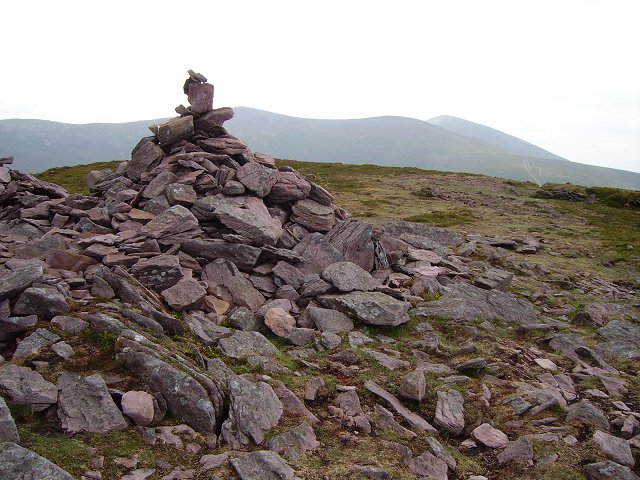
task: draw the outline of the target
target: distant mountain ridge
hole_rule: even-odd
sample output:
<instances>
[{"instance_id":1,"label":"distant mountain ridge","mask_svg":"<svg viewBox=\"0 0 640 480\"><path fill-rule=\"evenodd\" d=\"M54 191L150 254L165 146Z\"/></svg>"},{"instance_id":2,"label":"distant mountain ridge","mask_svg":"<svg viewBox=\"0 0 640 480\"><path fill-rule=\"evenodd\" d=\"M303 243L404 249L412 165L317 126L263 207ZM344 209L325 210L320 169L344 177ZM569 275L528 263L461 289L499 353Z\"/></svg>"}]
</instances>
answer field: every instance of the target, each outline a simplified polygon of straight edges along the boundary
<instances>
[{"instance_id":1,"label":"distant mountain ridge","mask_svg":"<svg viewBox=\"0 0 640 480\"><path fill-rule=\"evenodd\" d=\"M486 142L501 148L504 152L516 155L555 160L568 160L528 142L516 137L490 127L457 117L446 115L442 115L426 120L431 124L436 125L456 133Z\"/></svg>"},{"instance_id":2,"label":"distant mountain ridge","mask_svg":"<svg viewBox=\"0 0 640 480\"><path fill-rule=\"evenodd\" d=\"M229 132L246 142L252 150L268 153L276 157L310 161L361 164L366 163L394 166L411 166L435 170L466 172L540 183L573 183L588 186L598 185L640 190L640 173L629 172L571 162L541 148L495 129L454 117L442 116L426 121L405 117L389 116L344 120L325 120L298 118L245 107L236 107L234 118L225 124ZM148 126L163 119L119 123L67 124L49 121L13 119L0 121L0 156L16 156L15 168L35 173L53 167L129 158L131 150L141 136L150 135Z\"/></svg>"}]
</instances>

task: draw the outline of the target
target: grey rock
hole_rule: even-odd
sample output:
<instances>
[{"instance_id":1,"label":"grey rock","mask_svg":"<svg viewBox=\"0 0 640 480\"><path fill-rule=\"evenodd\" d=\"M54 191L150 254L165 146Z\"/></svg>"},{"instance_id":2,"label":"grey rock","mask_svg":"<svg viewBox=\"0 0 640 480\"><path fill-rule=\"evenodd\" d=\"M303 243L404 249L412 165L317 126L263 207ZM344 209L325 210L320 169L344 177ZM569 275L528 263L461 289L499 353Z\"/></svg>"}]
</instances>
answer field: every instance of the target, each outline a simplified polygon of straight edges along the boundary
<instances>
[{"instance_id":1,"label":"grey rock","mask_svg":"<svg viewBox=\"0 0 640 480\"><path fill-rule=\"evenodd\" d=\"M267 445L269 449L283 456L288 459L297 459L301 457L308 451L312 451L318 448L320 444L317 440L313 428L308 423L305 422L284 433L277 435L270 440Z\"/></svg>"},{"instance_id":2,"label":"grey rock","mask_svg":"<svg viewBox=\"0 0 640 480\"><path fill-rule=\"evenodd\" d=\"M115 296L115 292L111 287L105 280L97 276L93 278L91 289L90 292L92 296L98 298L113 299Z\"/></svg>"},{"instance_id":3,"label":"grey rock","mask_svg":"<svg viewBox=\"0 0 640 480\"><path fill-rule=\"evenodd\" d=\"M391 235L398 238L406 234L422 237L438 244L445 246L458 246L462 244L463 240L461 235L446 229L423 224L401 221L393 221L382 224L382 228Z\"/></svg>"},{"instance_id":4,"label":"grey rock","mask_svg":"<svg viewBox=\"0 0 640 480\"><path fill-rule=\"evenodd\" d=\"M348 262L337 262L324 268L321 275L323 279L333 284L339 290L343 292L349 292L354 290L363 291L370 291L381 285L379 281L375 279L366 271L354 263Z\"/></svg>"},{"instance_id":5,"label":"grey rock","mask_svg":"<svg viewBox=\"0 0 640 480\"><path fill-rule=\"evenodd\" d=\"M74 480L71 475L50 461L30 450L11 442L0 443L0 468L3 478L14 480Z\"/></svg>"},{"instance_id":6,"label":"grey rock","mask_svg":"<svg viewBox=\"0 0 640 480\"><path fill-rule=\"evenodd\" d=\"M202 300L206 297L207 292L201 284L196 280L192 278L182 278L175 284L169 288L162 291L161 294L162 298L174 309L180 311L199 305Z\"/></svg>"},{"instance_id":7,"label":"grey rock","mask_svg":"<svg viewBox=\"0 0 640 480\"><path fill-rule=\"evenodd\" d=\"M207 392L203 386L190 375L166 362L146 353L133 350L128 346L115 356L120 361L135 375L141 379L152 389L161 393L171 414L183 419L189 425L200 432L207 433L215 432L218 424L218 418L221 414L222 408L222 394L220 393L216 396Z\"/></svg>"},{"instance_id":8,"label":"grey rock","mask_svg":"<svg viewBox=\"0 0 640 480\"><path fill-rule=\"evenodd\" d=\"M255 451L243 456L229 460L240 480L295 480L295 472L277 453L270 451Z\"/></svg>"},{"instance_id":9,"label":"grey rock","mask_svg":"<svg viewBox=\"0 0 640 480\"><path fill-rule=\"evenodd\" d=\"M605 456L616 463L632 468L634 467L635 461L629 444L623 439L599 430L594 433L593 438L594 441Z\"/></svg>"},{"instance_id":10,"label":"grey rock","mask_svg":"<svg viewBox=\"0 0 640 480\"><path fill-rule=\"evenodd\" d=\"M464 415L464 399L458 390L450 390L446 392L437 391L437 402L435 416L433 422L435 426L446 430L455 436L460 435L464 429L465 424Z\"/></svg>"},{"instance_id":11,"label":"grey rock","mask_svg":"<svg viewBox=\"0 0 640 480\"><path fill-rule=\"evenodd\" d=\"M609 422L605 413L600 409L587 400L582 400L569 406L568 405L565 421L568 423L576 421L582 423L590 424L601 430L607 432L610 428Z\"/></svg>"},{"instance_id":12,"label":"grey rock","mask_svg":"<svg viewBox=\"0 0 640 480\"><path fill-rule=\"evenodd\" d=\"M435 480L448 480L448 467L445 461L437 457L430 452L425 452L419 456L408 459L407 464L410 471L422 478L427 478Z\"/></svg>"},{"instance_id":13,"label":"grey rock","mask_svg":"<svg viewBox=\"0 0 640 480\"><path fill-rule=\"evenodd\" d=\"M285 171L281 172L277 172L277 176L276 181L271 188L266 200L271 204L285 203L306 198L309 194L311 190L311 184L306 180L293 172Z\"/></svg>"},{"instance_id":14,"label":"grey rock","mask_svg":"<svg viewBox=\"0 0 640 480\"><path fill-rule=\"evenodd\" d=\"M256 162L248 162L237 170L236 175L237 179L249 190L253 191L258 197L264 197L268 195L278 178L278 171L274 169L266 167Z\"/></svg>"},{"instance_id":15,"label":"grey rock","mask_svg":"<svg viewBox=\"0 0 640 480\"><path fill-rule=\"evenodd\" d=\"M203 273L203 279L208 282L210 288L216 285L229 292L230 298L237 306L243 306L255 311L265 303L265 298L259 291L254 288L250 281L241 274L236 266L231 262L222 258L213 261L206 266Z\"/></svg>"},{"instance_id":16,"label":"grey rock","mask_svg":"<svg viewBox=\"0 0 640 480\"><path fill-rule=\"evenodd\" d=\"M256 318L253 312L249 309L245 307L237 307L226 317L231 326L234 328L245 331L258 331L260 328Z\"/></svg>"},{"instance_id":17,"label":"grey rock","mask_svg":"<svg viewBox=\"0 0 640 480\"><path fill-rule=\"evenodd\" d=\"M0 274L0 302L4 300L15 296L30 286L35 282L42 280L43 274L43 267L34 262L26 264L23 266L6 273Z\"/></svg>"},{"instance_id":18,"label":"grey rock","mask_svg":"<svg viewBox=\"0 0 640 480\"><path fill-rule=\"evenodd\" d=\"M364 413L361 406L360 400L357 394L354 390L350 390L339 395L334 401L334 405L338 407L346 418L342 420L347 426L354 427L366 434L371 433L372 429L369 420Z\"/></svg>"},{"instance_id":19,"label":"grey rock","mask_svg":"<svg viewBox=\"0 0 640 480\"><path fill-rule=\"evenodd\" d=\"M330 206L326 206L308 198L297 201L293 206L292 211L291 220L300 224L312 231L317 232L328 232L334 226L336 219L334 209Z\"/></svg>"},{"instance_id":20,"label":"grey rock","mask_svg":"<svg viewBox=\"0 0 640 480\"><path fill-rule=\"evenodd\" d=\"M0 444L3 442L10 442L19 443L20 439L15 422L7 405L4 399L0 395Z\"/></svg>"},{"instance_id":21,"label":"grey rock","mask_svg":"<svg viewBox=\"0 0 640 480\"><path fill-rule=\"evenodd\" d=\"M38 315L46 319L50 319L55 316L67 313L70 309L64 297L59 291L54 288L29 287L21 294L13 308L13 315L21 316L32 315Z\"/></svg>"},{"instance_id":22,"label":"grey rock","mask_svg":"<svg viewBox=\"0 0 640 480\"><path fill-rule=\"evenodd\" d=\"M326 235L328 242L340 252L346 261L351 262L359 266L366 271L369 272L373 270L375 266L375 247L373 237L373 228L371 224L353 219L349 219L337 223Z\"/></svg>"},{"instance_id":23,"label":"grey rock","mask_svg":"<svg viewBox=\"0 0 640 480\"><path fill-rule=\"evenodd\" d=\"M399 359L383 353L368 349L365 349L365 352L372 357L377 361L383 366L389 370L406 369L411 367L411 363L407 361Z\"/></svg>"},{"instance_id":24,"label":"grey rock","mask_svg":"<svg viewBox=\"0 0 640 480\"><path fill-rule=\"evenodd\" d=\"M220 258L228 260L235 264L240 270L250 270L256 265L261 254L261 249L256 247L239 243L230 243L222 240L194 239L184 240L181 246L182 251L194 257L201 257L211 261Z\"/></svg>"},{"instance_id":25,"label":"grey rock","mask_svg":"<svg viewBox=\"0 0 640 480\"><path fill-rule=\"evenodd\" d=\"M620 356L635 360L640 359L640 324L627 320L612 320L605 326L598 329L597 333L607 341L598 345L597 349L613 355Z\"/></svg>"},{"instance_id":26,"label":"grey rock","mask_svg":"<svg viewBox=\"0 0 640 480\"><path fill-rule=\"evenodd\" d=\"M509 442L502 452L500 452L497 456L499 463L503 464L515 461L523 461L532 466L535 455L532 445L527 437L523 436L518 439L519 440Z\"/></svg>"},{"instance_id":27,"label":"grey rock","mask_svg":"<svg viewBox=\"0 0 640 480\"><path fill-rule=\"evenodd\" d=\"M287 284L292 286L298 290L302 285L304 280L304 276L302 272L298 269L292 265L284 261L280 261L273 267L272 272L281 279Z\"/></svg>"},{"instance_id":28,"label":"grey rock","mask_svg":"<svg viewBox=\"0 0 640 480\"><path fill-rule=\"evenodd\" d=\"M284 412L287 416L305 418L309 423L314 424L318 423L319 419L314 414L308 410L303 402L292 392L282 384L280 384L273 389L282 403Z\"/></svg>"},{"instance_id":29,"label":"grey rock","mask_svg":"<svg viewBox=\"0 0 640 480\"><path fill-rule=\"evenodd\" d=\"M538 322L536 311L531 303L522 299L517 299L506 293L493 290L489 291L462 283L445 287L445 292L440 299L426 303L412 311L419 316L437 316L455 320L473 321L478 320L498 320L522 324L533 324Z\"/></svg>"},{"instance_id":30,"label":"grey rock","mask_svg":"<svg viewBox=\"0 0 640 480\"><path fill-rule=\"evenodd\" d=\"M344 295L325 295L318 297L318 301L324 306L338 310L353 316L364 323L372 325L378 325L395 326L405 323L409 320L408 311L410 304L405 302L400 301L382 293L376 292L352 292Z\"/></svg>"},{"instance_id":31,"label":"grey rock","mask_svg":"<svg viewBox=\"0 0 640 480\"><path fill-rule=\"evenodd\" d=\"M639 478L630 468L616 463L612 461L606 461L602 462L594 463L583 466L584 471L589 480L638 480Z\"/></svg>"},{"instance_id":32,"label":"grey rock","mask_svg":"<svg viewBox=\"0 0 640 480\"><path fill-rule=\"evenodd\" d=\"M424 399L426 392L426 382L424 372L418 369L404 376L401 381L398 393L401 397L420 402Z\"/></svg>"},{"instance_id":33,"label":"grey rock","mask_svg":"<svg viewBox=\"0 0 640 480\"><path fill-rule=\"evenodd\" d=\"M247 331L237 331L228 337L222 338L218 343L218 347L223 355L228 358L239 359L245 358L251 355L276 356L279 350L266 338L261 334L257 332Z\"/></svg>"},{"instance_id":34,"label":"grey rock","mask_svg":"<svg viewBox=\"0 0 640 480\"><path fill-rule=\"evenodd\" d=\"M446 463L450 471L455 471L457 467L457 463L453 456L449 452L444 446L433 437L426 437L427 446L433 455L442 460Z\"/></svg>"},{"instance_id":35,"label":"grey rock","mask_svg":"<svg viewBox=\"0 0 640 480\"><path fill-rule=\"evenodd\" d=\"M605 325L612 320L640 320L640 316L629 306L616 303L598 302L587 305L574 316L573 321L577 323L586 323L591 325L595 325L600 327Z\"/></svg>"},{"instance_id":36,"label":"grey rock","mask_svg":"<svg viewBox=\"0 0 640 480\"><path fill-rule=\"evenodd\" d=\"M136 425L147 426L153 422L155 413L153 396L146 392L142 391L128 391L122 395L121 404L123 413L133 421Z\"/></svg>"},{"instance_id":37,"label":"grey rock","mask_svg":"<svg viewBox=\"0 0 640 480\"><path fill-rule=\"evenodd\" d=\"M229 416L222 426L222 438L234 448L239 448L253 444L260 445L264 442L266 432L277 426L283 411L283 405L270 385L264 382L255 383L238 376L230 380L228 385L230 400Z\"/></svg>"},{"instance_id":38,"label":"grey rock","mask_svg":"<svg viewBox=\"0 0 640 480\"><path fill-rule=\"evenodd\" d=\"M38 318L35 314L23 317L16 317L0 318L0 342L12 340L19 336L37 324Z\"/></svg>"},{"instance_id":39,"label":"grey rock","mask_svg":"<svg viewBox=\"0 0 640 480\"><path fill-rule=\"evenodd\" d=\"M165 210L159 214L142 228L142 232L155 239L161 239L169 237L188 238L198 235L201 231L198 221L194 215L185 207L181 205L175 205Z\"/></svg>"},{"instance_id":40,"label":"grey rock","mask_svg":"<svg viewBox=\"0 0 640 480\"><path fill-rule=\"evenodd\" d=\"M222 193L226 196L231 196L240 195L244 194L246 190L244 185L238 181L232 180L228 180L225 184L223 188Z\"/></svg>"},{"instance_id":41,"label":"grey rock","mask_svg":"<svg viewBox=\"0 0 640 480\"><path fill-rule=\"evenodd\" d=\"M378 404L375 404L374 409L378 416L375 422L375 426L379 429L385 431L390 431L396 433L405 438L411 439L418 437L415 433L405 428L398 423L390 411Z\"/></svg>"},{"instance_id":42,"label":"grey rock","mask_svg":"<svg viewBox=\"0 0 640 480\"><path fill-rule=\"evenodd\" d=\"M58 398L58 388L53 384L44 379L40 374L26 367L21 367L10 363L0 364L0 393L10 398L13 403L30 405L34 411L40 411L45 409L51 405L56 403Z\"/></svg>"},{"instance_id":43,"label":"grey rock","mask_svg":"<svg viewBox=\"0 0 640 480\"><path fill-rule=\"evenodd\" d=\"M306 275L311 274L320 274L325 267L336 262L343 261L344 257L334 246L330 244L325 236L319 233L314 233L307 236L298 243L294 248L294 252L302 256L304 259L298 267L301 272Z\"/></svg>"},{"instance_id":44,"label":"grey rock","mask_svg":"<svg viewBox=\"0 0 640 480\"><path fill-rule=\"evenodd\" d=\"M131 160L126 165L125 173L131 180L138 181L144 172L150 170L158 164L163 155L162 149L149 138L143 138L136 146L132 152Z\"/></svg>"},{"instance_id":45,"label":"grey rock","mask_svg":"<svg viewBox=\"0 0 640 480\"><path fill-rule=\"evenodd\" d=\"M70 359L75 353L74 349L66 342L60 341L51 346L51 350L59 357L65 360Z\"/></svg>"},{"instance_id":46,"label":"grey rock","mask_svg":"<svg viewBox=\"0 0 640 480\"><path fill-rule=\"evenodd\" d=\"M122 414L112 399L101 375L95 374L83 378L79 374L72 372L65 372L58 378L57 385L60 391L58 398L58 416L61 420L62 428L69 433L88 432L104 433L113 430L121 430L126 428L127 424Z\"/></svg>"},{"instance_id":47,"label":"grey rock","mask_svg":"<svg viewBox=\"0 0 640 480\"><path fill-rule=\"evenodd\" d=\"M193 186L179 183L173 183L166 186L165 193L167 199L170 205L181 205L187 207L191 207L197 199L196 193Z\"/></svg>"},{"instance_id":48,"label":"grey rock","mask_svg":"<svg viewBox=\"0 0 640 480\"><path fill-rule=\"evenodd\" d=\"M193 209L200 215L210 218L216 218L225 225L241 235L258 244L275 245L282 234L282 226L279 220L272 218L261 198L247 196L227 197L220 195L215 195L198 200L194 205Z\"/></svg>"},{"instance_id":49,"label":"grey rock","mask_svg":"<svg viewBox=\"0 0 640 480\"><path fill-rule=\"evenodd\" d=\"M157 174L149 183L142 192L142 196L148 199L152 199L159 196L163 194L167 185L174 183L178 180L177 176L171 172L166 170Z\"/></svg>"},{"instance_id":50,"label":"grey rock","mask_svg":"<svg viewBox=\"0 0 640 480\"><path fill-rule=\"evenodd\" d=\"M393 395L372 381L368 380L364 384L365 389L387 401L396 412L404 418L411 427L414 432L419 433L427 432L429 433L436 434L437 430L424 419L407 408Z\"/></svg>"},{"instance_id":51,"label":"grey rock","mask_svg":"<svg viewBox=\"0 0 640 480\"><path fill-rule=\"evenodd\" d=\"M62 330L69 333L79 333L85 329L89 327L89 323L81 319L75 317L63 316L57 316L51 319L51 323L55 325Z\"/></svg>"},{"instance_id":52,"label":"grey rock","mask_svg":"<svg viewBox=\"0 0 640 480\"><path fill-rule=\"evenodd\" d=\"M144 285L158 292L168 289L174 285L183 278L184 272L180 264L180 258L176 255L161 254L147 259L143 259L139 261L130 269L130 273L140 281Z\"/></svg>"},{"instance_id":53,"label":"grey rock","mask_svg":"<svg viewBox=\"0 0 640 480\"><path fill-rule=\"evenodd\" d=\"M31 357L36 356L43 350L52 345L60 339L59 336L48 330L39 327L38 329L19 343L12 357L13 363L20 365L22 364Z\"/></svg>"},{"instance_id":54,"label":"grey rock","mask_svg":"<svg viewBox=\"0 0 640 480\"><path fill-rule=\"evenodd\" d=\"M363 476L367 478L378 480L391 480L392 478L391 474L382 468L370 465L355 465L350 468L350 472Z\"/></svg>"},{"instance_id":55,"label":"grey rock","mask_svg":"<svg viewBox=\"0 0 640 480\"><path fill-rule=\"evenodd\" d=\"M302 316L304 321L307 321L316 326L316 328L322 332L345 333L352 331L354 327L353 321L345 314L335 310L322 308L313 306L309 306L305 310Z\"/></svg>"}]
</instances>

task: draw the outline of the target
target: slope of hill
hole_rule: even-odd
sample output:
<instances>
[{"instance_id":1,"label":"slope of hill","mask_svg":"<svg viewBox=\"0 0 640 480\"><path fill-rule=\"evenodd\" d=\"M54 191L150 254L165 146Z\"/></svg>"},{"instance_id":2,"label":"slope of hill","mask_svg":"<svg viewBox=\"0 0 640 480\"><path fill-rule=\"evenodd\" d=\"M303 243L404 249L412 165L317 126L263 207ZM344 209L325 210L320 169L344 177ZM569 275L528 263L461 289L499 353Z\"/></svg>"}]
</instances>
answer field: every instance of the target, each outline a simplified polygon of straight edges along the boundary
<instances>
[{"instance_id":1,"label":"slope of hill","mask_svg":"<svg viewBox=\"0 0 640 480\"><path fill-rule=\"evenodd\" d=\"M526 141L490 127L453 116L443 115L427 120L427 122L446 129L455 133L477 139L496 146L504 152L517 155L547 159L567 161L563 158Z\"/></svg>"},{"instance_id":2,"label":"slope of hill","mask_svg":"<svg viewBox=\"0 0 640 480\"><path fill-rule=\"evenodd\" d=\"M224 124L231 133L245 140L254 150L264 152L280 158L297 158L310 161L358 164L368 163L391 166L408 166L447 171L476 173L538 183L574 183L589 186L597 185L629 189L640 189L640 173L630 172L581 164L562 159L515 155L485 141L456 133L424 121L403 117L378 117L348 120L324 120L299 118L238 106L234 119ZM16 156L16 167L31 172L41 171L51 167L128 158L132 147L141 136L150 135L147 126L158 120L139 121L121 124L98 124L76 125L37 120L0 120L0 156L11 155Z\"/></svg>"}]
</instances>

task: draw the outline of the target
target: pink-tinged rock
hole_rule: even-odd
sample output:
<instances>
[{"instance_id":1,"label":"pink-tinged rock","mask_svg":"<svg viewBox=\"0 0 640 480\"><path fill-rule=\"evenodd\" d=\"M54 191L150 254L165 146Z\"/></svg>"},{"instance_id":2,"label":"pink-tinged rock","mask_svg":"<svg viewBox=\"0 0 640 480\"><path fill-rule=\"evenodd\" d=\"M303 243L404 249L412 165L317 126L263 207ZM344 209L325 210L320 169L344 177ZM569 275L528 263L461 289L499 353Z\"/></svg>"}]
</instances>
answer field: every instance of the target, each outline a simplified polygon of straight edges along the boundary
<instances>
[{"instance_id":1,"label":"pink-tinged rock","mask_svg":"<svg viewBox=\"0 0 640 480\"><path fill-rule=\"evenodd\" d=\"M167 145L186 138L194 133L193 117L189 115L189 116L174 118L163 123L150 126L149 129L155 134L159 141L160 145Z\"/></svg>"},{"instance_id":2,"label":"pink-tinged rock","mask_svg":"<svg viewBox=\"0 0 640 480\"><path fill-rule=\"evenodd\" d=\"M619 437L611 435L599 430L593 435L593 440L598 446L600 450L606 457L615 462L633 469L635 461L629 444L623 439Z\"/></svg>"},{"instance_id":3,"label":"pink-tinged rock","mask_svg":"<svg viewBox=\"0 0 640 480\"><path fill-rule=\"evenodd\" d=\"M136 425L147 426L152 423L154 416L154 411L153 396L146 392L142 391L127 391L122 397L122 401L121 402L123 413L133 421Z\"/></svg>"},{"instance_id":4,"label":"pink-tinged rock","mask_svg":"<svg viewBox=\"0 0 640 480\"><path fill-rule=\"evenodd\" d=\"M88 256L66 250L53 249L46 253L46 261L49 267L55 269L66 270L76 272L84 271L90 266L98 263L97 260Z\"/></svg>"},{"instance_id":5,"label":"pink-tinged rock","mask_svg":"<svg viewBox=\"0 0 640 480\"><path fill-rule=\"evenodd\" d=\"M312 377L307 383L305 387L304 399L308 401L313 401L315 400L320 389L324 387L325 383L322 377Z\"/></svg>"},{"instance_id":6,"label":"pink-tinged rock","mask_svg":"<svg viewBox=\"0 0 640 480\"><path fill-rule=\"evenodd\" d=\"M188 100L191 106L191 110L195 113L205 113L211 109L213 104L214 89L213 85L206 83L190 83L188 87Z\"/></svg>"},{"instance_id":7,"label":"pink-tinged rock","mask_svg":"<svg viewBox=\"0 0 640 480\"><path fill-rule=\"evenodd\" d=\"M474 429L471 434L473 438L477 441L490 448L504 448L509 442L507 435L501 431L494 428L487 423L484 423Z\"/></svg>"},{"instance_id":8,"label":"pink-tinged rock","mask_svg":"<svg viewBox=\"0 0 640 480\"><path fill-rule=\"evenodd\" d=\"M296 320L287 312L284 309L275 307L268 310L265 314L265 323L272 332L280 337L286 337L296 326Z\"/></svg>"},{"instance_id":9,"label":"pink-tinged rock","mask_svg":"<svg viewBox=\"0 0 640 480\"><path fill-rule=\"evenodd\" d=\"M278 177L278 171L272 168L266 167L256 162L248 162L237 170L236 175L237 179L248 189L254 192L259 197L264 197L269 194Z\"/></svg>"},{"instance_id":10,"label":"pink-tinged rock","mask_svg":"<svg viewBox=\"0 0 640 480\"><path fill-rule=\"evenodd\" d=\"M207 294L206 290L202 286L197 280L190 278L183 278L170 288L165 290L161 294L162 298L173 308L179 311L181 311L195 305L204 299Z\"/></svg>"}]
</instances>

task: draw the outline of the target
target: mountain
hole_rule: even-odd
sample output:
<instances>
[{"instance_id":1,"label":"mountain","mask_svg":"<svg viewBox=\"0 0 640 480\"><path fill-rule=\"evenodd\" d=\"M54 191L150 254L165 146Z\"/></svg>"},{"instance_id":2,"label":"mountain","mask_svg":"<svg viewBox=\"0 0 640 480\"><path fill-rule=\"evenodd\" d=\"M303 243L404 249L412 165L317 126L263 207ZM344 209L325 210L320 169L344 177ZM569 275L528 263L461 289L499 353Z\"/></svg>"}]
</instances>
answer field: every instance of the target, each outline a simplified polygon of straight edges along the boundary
<instances>
[{"instance_id":1,"label":"mountain","mask_svg":"<svg viewBox=\"0 0 640 480\"><path fill-rule=\"evenodd\" d=\"M457 117L444 115L427 120L427 122L446 129L455 133L480 140L498 147L504 152L516 155L532 157L555 160L567 160L528 142L503 132L481 124L476 123Z\"/></svg>"},{"instance_id":2,"label":"mountain","mask_svg":"<svg viewBox=\"0 0 640 480\"><path fill-rule=\"evenodd\" d=\"M298 118L245 107L236 107L234 118L225 124L230 132L245 141L253 150L268 153L276 157L321 162L335 162L355 164L375 164L391 166L411 166L435 170L476 173L538 183L573 183L588 186L597 185L640 190L640 174L571 162L514 137L478 124L465 135L449 129L451 122L447 121L447 129L429 122L406 117L390 116L344 120L326 120ZM16 167L33 173L53 167L127 158L139 138L151 134L146 126L157 123L158 119L117 124L101 123L78 125L39 120L14 120L0 120L0 156L12 155L16 157ZM467 122L457 118L452 128L459 128ZM525 149L526 155L513 153Z\"/></svg>"}]
</instances>

